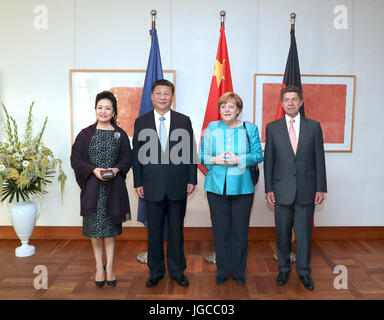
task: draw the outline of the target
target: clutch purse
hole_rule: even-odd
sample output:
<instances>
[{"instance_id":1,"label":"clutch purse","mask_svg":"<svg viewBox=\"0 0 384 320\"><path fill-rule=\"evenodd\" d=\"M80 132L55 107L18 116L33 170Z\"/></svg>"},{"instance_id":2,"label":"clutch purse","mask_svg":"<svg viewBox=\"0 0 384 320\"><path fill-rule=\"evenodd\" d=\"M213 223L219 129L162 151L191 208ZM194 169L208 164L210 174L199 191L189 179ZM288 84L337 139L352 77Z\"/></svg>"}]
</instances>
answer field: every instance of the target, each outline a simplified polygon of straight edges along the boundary
<instances>
[{"instance_id":1,"label":"clutch purse","mask_svg":"<svg viewBox=\"0 0 384 320\"><path fill-rule=\"evenodd\" d=\"M103 179L112 179L114 176L114 174L112 170L104 170L100 171L100 174Z\"/></svg>"},{"instance_id":2,"label":"clutch purse","mask_svg":"<svg viewBox=\"0 0 384 320\"><path fill-rule=\"evenodd\" d=\"M256 185L258 181L260 173L259 168L257 163L255 166L253 166L249 167L251 178L254 185ZM251 149L250 140L246 129L245 122L243 122L244 129L245 129L248 142L249 146L250 151Z\"/></svg>"}]
</instances>

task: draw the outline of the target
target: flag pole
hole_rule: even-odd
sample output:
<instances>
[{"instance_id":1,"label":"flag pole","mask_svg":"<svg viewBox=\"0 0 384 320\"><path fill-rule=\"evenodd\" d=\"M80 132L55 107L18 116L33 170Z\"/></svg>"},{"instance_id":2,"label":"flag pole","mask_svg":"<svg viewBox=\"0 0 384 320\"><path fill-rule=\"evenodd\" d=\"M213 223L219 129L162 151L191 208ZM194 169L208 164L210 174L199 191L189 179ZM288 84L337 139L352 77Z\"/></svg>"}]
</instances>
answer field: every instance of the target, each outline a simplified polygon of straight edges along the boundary
<instances>
[{"instance_id":1,"label":"flag pole","mask_svg":"<svg viewBox=\"0 0 384 320\"><path fill-rule=\"evenodd\" d=\"M156 24L155 20L157 13L158 12L154 9L152 10L150 11L152 12L150 12L152 16L152 30L155 30L156 28ZM153 35L151 35L151 39L153 40Z\"/></svg>"},{"instance_id":2,"label":"flag pole","mask_svg":"<svg viewBox=\"0 0 384 320\"><path fill-rule=\"evenodd\" d=\"M295 31L295 25L296 13L292 12L290 15L291 19L291 31Z\"/></svg>"},{"instance_id":3,"label":"flag pole","mask_svg":"<svg viewBox=\"0 0 384 320\"><path fill-rule=\"evenodd\" d=\"M224 22L226 14L226 13L223 9L221 12L220 10L221 22L221 27L225 27L225 22Z\"/></svg>"},{"instance_id":4,"label":"flag pole","mask_svg":"<svg viewBox=\"0 0 384 320\"><path fill-rule=\"evenodd\" d=\"M157 13L157 11L153 9L154 10L150 10L152 11L150 12L152 16L152 29L155 29L156 28L156 24L155 20Z\"/></svg>"},{"instance_id":5,"label":"flag pole","mask_svg":"<svg viewBox=\"0 0 384 320\"><path fill-rule=\"evenodd\" d=\"M291 34L295 32L295 27L296 13L292 12L290 15L291 21ZM295 233L293 229L292 230L292 234L291 243L294 243L295 241ZM296 255L295 252L292 251L290 255L293 256L294 261L296 259Z\"/></svg>"}]
</instances>

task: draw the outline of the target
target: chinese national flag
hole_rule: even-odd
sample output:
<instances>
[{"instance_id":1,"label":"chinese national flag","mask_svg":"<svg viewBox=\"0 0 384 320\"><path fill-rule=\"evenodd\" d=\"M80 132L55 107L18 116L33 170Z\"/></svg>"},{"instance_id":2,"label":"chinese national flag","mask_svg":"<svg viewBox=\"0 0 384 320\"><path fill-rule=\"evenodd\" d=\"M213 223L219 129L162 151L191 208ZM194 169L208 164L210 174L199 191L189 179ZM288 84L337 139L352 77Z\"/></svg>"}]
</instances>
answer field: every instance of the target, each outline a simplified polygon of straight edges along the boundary
<instances>
[{"instance_id":1,"label":"chinese national flag","mask_svg":"<svg viewBox=\"0 0 384 320\"><path fill-rule=\"evenodd\" d=\"M220 27L220 36L217 54L210 89L206 110L203 124L200 142L208 125L211 121L216 121L220 119L220 115L218 109L218 100L224 93L229 92L233 92L232 82L230 68L229 60L224 27ZM206 176L207 169L204 165L200 164L198 166L201 172Z\"/></svg>"},{"instance_id":2,"label":"chinese national flag","mask_svg":"<svg viewBox=\"0 0 384 320\"><path fill-rule=\"evenodd\" d=\"M291 33L291 41L290 48L287 60L285 72L282 85L282 89L289 85L294 85L302 89L300 72L298 56L294 29L292 29L290 35ZM279 100L278 107L276 112L275 121L285 116L285 112L282 107L281 102L279 96ZM301 108L300 107L300 112L301 116L305 116L304 109L304 102Z\"/></svg>"}]
</instances>

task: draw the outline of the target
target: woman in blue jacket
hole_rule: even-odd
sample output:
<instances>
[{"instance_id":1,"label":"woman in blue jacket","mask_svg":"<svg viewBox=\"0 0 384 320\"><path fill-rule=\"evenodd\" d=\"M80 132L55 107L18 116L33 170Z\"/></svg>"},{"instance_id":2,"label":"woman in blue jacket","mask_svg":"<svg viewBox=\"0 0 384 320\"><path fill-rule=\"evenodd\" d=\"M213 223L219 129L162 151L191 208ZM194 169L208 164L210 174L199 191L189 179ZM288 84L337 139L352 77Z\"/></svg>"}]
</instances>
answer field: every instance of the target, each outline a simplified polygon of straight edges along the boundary
<instances>
[{"instance_id":1,"label":"woman in blue jacket","mask_svg":"<svg viewBox=\"0 0 384 320\"><path fill-rule=\"evenodd\" d=\"M243 108L243 102L236 93L228 92L219 98L218 109L222 120L210 122L203 136L199 156L200 162L208 168L204 188L207 192L213 231L217 270L216 284L224 284L228 279L230 270L235 281L241 285L245 284L244 274L246 267L249 223L255 188L251 178L249 167L253 166L263 161L263 155L257 126L249 122L241 121L237 119Z\"/></svg>"}]
</instances>

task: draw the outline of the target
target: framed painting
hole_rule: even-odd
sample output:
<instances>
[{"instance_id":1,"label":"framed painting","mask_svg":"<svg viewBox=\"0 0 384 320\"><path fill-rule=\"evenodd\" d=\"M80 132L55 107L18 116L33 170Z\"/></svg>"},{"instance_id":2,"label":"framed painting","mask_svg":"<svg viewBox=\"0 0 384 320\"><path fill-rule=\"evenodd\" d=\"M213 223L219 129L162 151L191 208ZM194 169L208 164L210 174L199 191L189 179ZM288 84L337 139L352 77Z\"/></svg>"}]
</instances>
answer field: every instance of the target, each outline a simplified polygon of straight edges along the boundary
<instances>
[{"instance_id":1,"label":"framed painting","mask_svg":"<svg viewBox=\"0 0 384 320\"><path fill-rule=\"evenodd\" d=\"M356 75L301 75L305 117L319 121L322 127L324 142L324 148L326 152L352 152L354 112ZM254 107L253 122L258 125L261 136L262 146L264 149L266 124L275 120L276 111L278 106L283 77L283 74L254 74Z\"/></svg>"},{"instance_id":2,"label":"framed painting","mask_svg":"<svg viewBox=\"0 0 384 320\"><path fill-rule=\"evenodd\" d=\"M69 71L70 89L70 105L71 127L71 142L74 143L74 137L84 128L95 122L95 99L97 94L103 90L107 90L113 92L118 102L118 114L117 121L118 125L126 131L129 137L133 137L134 122L139 113L141 99L146 72L146 70L93 70L73 69ZM176 74L175 70L163 70L163 77L176 85L175 80ZM175 94L172 108L175 110L176 98Z\"/></svg>"}]
</instances>

